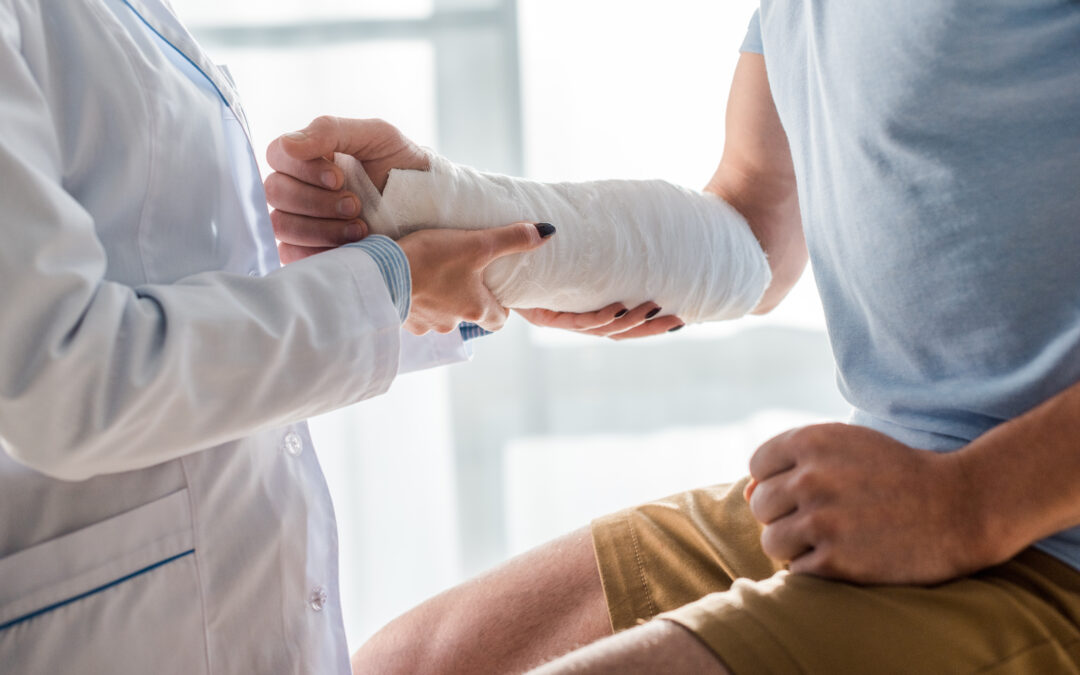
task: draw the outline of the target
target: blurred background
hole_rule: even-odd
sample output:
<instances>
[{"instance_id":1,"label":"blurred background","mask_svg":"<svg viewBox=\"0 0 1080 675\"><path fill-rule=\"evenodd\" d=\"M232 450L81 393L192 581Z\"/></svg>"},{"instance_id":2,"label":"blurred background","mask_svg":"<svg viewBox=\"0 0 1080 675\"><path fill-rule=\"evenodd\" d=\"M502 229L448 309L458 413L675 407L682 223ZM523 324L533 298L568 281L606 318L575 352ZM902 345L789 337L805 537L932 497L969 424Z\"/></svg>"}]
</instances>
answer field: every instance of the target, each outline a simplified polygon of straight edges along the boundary
<instances>
[{"instance_id":1,"label":"blurred background","mask_svg":"<svg viewBox=\"0 0 1080 675\"><path fill-rule=\"evenodd\" d=\"M690 327L676 334L623 344L531 328L516 316L501 333L476 341L471 363L402 377L387 395L312 421L312 429L334 498L339 527L344 614L353 649L394 616L441 590L606 512L696 486L735 480L746 473L746 460L759 443L790 427L847 416L848 408L837 392L819 303L809 274L774 314L732 323ZM727 89L755 0L392 0L172 0L177 12L216 61L228 65L245 101L259 160L271 139L322 114L389 119L412 138L457 161L488 170L542 179L663 178L698 189L708 181L722 153Z\"/></svg>"}]
</instances>

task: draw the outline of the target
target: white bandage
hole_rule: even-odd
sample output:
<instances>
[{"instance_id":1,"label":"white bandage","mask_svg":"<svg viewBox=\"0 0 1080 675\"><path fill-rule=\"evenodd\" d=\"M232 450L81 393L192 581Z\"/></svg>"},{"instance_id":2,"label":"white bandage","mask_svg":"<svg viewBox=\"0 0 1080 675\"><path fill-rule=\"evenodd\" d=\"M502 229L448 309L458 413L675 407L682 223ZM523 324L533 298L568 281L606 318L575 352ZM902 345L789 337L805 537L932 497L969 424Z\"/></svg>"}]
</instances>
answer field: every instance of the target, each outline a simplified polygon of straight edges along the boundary
<instances>
[{"instance_id":1,"label":"white bandage","mask_svg":"<svg viewBox=\"0 0 1080 675\"><path fill-rule=\"evenodd\" d=\"M496 260L485 271L485 283L504 306L575 312L593 311L618 301L630 308L651 300L688 323L737 318L757 306L772 277L766 257L744 218L731 206L713 194L693 192L662 181L611 181L549 184L474 171L432 154L430 171L393 171L381 196L356 159L338 154L337 163L345 172L346 186L363 200L363 215L372 232L396 239L423 228L487 229L519 221L550 222L558 229L552 241L537 250Z\"/></svg>"}]
</instances>

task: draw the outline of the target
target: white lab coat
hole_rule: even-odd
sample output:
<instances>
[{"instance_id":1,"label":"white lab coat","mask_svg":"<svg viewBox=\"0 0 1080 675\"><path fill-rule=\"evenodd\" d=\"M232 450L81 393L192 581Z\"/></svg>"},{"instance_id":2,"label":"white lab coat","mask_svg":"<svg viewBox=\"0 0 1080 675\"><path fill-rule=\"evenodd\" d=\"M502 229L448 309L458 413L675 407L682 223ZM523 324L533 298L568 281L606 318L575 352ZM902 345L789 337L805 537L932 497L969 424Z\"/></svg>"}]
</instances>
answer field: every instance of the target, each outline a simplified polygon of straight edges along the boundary
<instances>
[{"instance_id":1,"label":"white lab coat","mask_svg":"<svg viewBox=\"0 0 1080 675\"><path fill-rule=\"evenodd\" d=\"M101 0L0 0L0 414L0 671L6 675L68 673L347 673L348 662L338 597L335 524L326 487L303 419L384 392L399 368L400 325L388 292L373 260L360 249L335 250L278 270L272 235L265 226L258 183L238 185L221 130L222 111L244 120L234 88L172 16L149 0L129 0L133 9L212 80L222 99L209 98L164 58L148 32L133 31ZM455 360L463 350L446 341L408 340L429 363Z\"/></svg>"}]
</instances>

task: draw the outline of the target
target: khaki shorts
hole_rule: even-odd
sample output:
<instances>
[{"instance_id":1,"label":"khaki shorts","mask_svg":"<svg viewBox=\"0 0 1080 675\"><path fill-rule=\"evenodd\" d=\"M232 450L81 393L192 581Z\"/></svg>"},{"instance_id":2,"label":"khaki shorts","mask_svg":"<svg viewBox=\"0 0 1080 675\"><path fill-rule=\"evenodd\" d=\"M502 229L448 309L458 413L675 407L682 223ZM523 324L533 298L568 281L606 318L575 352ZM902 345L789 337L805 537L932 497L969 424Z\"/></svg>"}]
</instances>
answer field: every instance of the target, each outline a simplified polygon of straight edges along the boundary
<instances>
[{"instance_id":1,"label":"khaki shorts","mask_svg":"<svg viewBox=\"0 0 1080 675\"><path fill-rule=\"evenodd\" d=\"M677 622L697 635L737 675L765 673L851 674L864 673L944 674L981 673L1037 674L1080 673L1080 573L1045 554L1030 548L1005 564L959 580L932 587L866 587L790 574L765 555L759 544L760 529L742 496L743 483L691 491L596 520L591 529L612 624L616 632L657 617Z\"/></svg>"}]
</instances>

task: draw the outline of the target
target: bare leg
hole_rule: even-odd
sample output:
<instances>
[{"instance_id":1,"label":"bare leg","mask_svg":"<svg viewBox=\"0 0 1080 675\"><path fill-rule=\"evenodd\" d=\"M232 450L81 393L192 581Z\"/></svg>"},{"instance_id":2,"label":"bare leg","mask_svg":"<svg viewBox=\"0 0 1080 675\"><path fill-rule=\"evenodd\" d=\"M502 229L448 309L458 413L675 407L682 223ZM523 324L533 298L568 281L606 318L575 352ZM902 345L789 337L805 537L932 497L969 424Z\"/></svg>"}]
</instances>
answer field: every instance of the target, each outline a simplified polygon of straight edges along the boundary
<instances>
[{"instance_id":1,"label":"bare leg","mask_svg":"<svg viewBox=\"0 0 1080 675\"><path fill-rule=\"evenodd\" d=\"M354 675L409 673L446 674L521 673L612 633L589 529L585 528L522 555L485 574L432 598L384 627L352 656Z\"/></svg>"},{"instance_id":2,"label":"bare leg","mask_svg":"<svg viewBox=\"0 0 1080 675\"><path fill-rule=\"evenodd\" d=\"M668 675L730 675L728 671L708 648L682 626L666 620L656 620L594 643L532 671L530 675L650 675L661 673Z\"/></svg>"}]
</instances>

